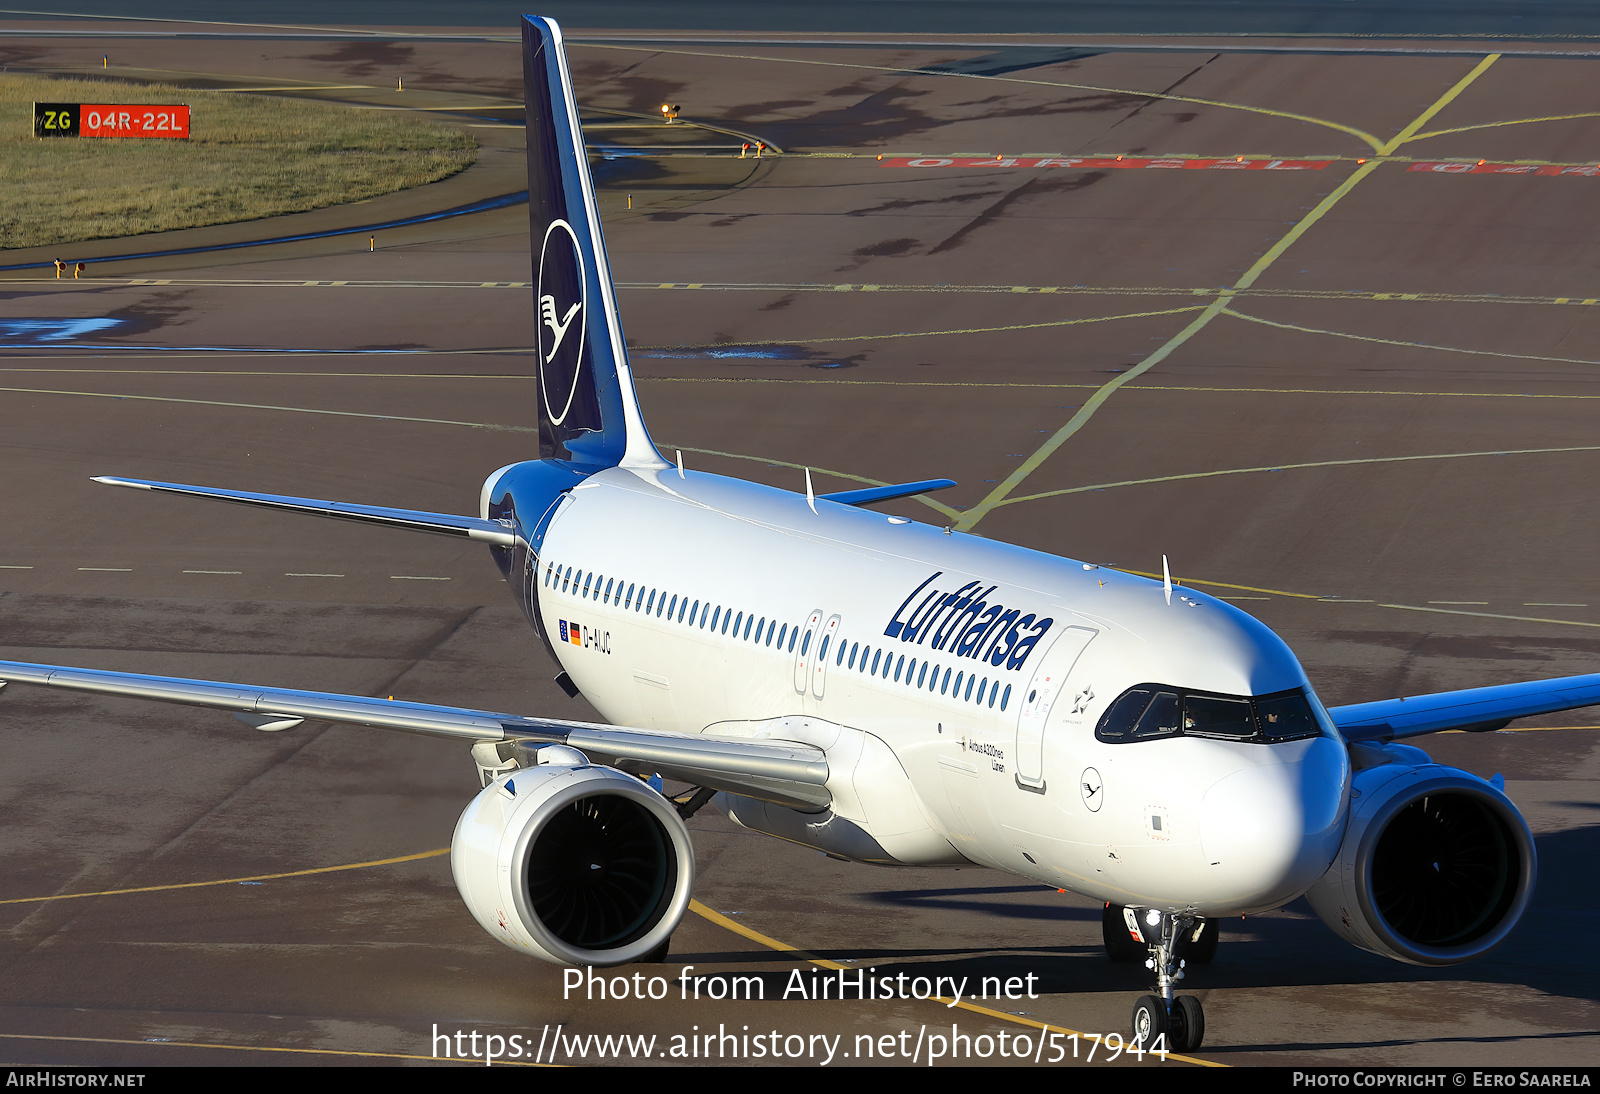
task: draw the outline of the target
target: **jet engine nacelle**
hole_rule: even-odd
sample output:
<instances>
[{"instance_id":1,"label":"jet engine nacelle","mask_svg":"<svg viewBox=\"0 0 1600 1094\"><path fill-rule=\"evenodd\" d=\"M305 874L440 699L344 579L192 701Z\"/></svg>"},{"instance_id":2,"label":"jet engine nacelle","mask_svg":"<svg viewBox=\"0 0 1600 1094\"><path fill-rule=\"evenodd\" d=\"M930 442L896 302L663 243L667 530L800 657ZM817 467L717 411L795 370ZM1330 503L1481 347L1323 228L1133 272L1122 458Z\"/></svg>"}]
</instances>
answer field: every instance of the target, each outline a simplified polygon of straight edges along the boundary
<instances>
[{"instance_id":1,"label":"jet engine nacelle","mask_svg":"<svg viewBox=\"0 0 1600 1094\"><path fill-rule=\"evenodd\" d=\"M1533 891L1537 858L1531 832L1519 811L1498 787L1464 771L1428 762L1425 752L1402 745L1356 745L1354 759L1379 762L1354 773L1349 823L1338 856L1328 871L1305 895L1319 916L1338 935L1362 949L1413 964L1436 966L1455 964L1477 957L1501 943L1520 919Z\"/></svg>"},{"instance_id":2,"label":"jet engine nacelle","mask_svg":"<svg viewBox=\"0 0 1600 1094\"><path fill-rule=\"evenodd\" d=\"M454 878L467 907L485 930L513 949L561 964L608 966L635 962L665 944L689 905L695 862L687 828L671 804L640 780L610 768L585 765L579 752L556 746L576 763L547 764L508 772L493 779L465 809L456 828L450 853Z\"/></svg>"}]
</instances>

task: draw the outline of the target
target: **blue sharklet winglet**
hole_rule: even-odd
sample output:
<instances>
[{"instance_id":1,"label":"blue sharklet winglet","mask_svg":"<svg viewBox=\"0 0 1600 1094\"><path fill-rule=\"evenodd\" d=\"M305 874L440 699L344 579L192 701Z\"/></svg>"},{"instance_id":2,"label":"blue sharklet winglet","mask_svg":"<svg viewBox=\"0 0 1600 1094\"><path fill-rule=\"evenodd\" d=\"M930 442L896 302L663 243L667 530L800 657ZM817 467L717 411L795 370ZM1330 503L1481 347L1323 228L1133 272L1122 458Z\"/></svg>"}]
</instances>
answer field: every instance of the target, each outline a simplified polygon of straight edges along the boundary
<instances>
[{"instance_id":1,"label":"blue sharklet winglet","mask_svg":"<svg viewBox=\"0 0 1600 1094\"><path fill-rule=\"evenodd\" d=\"M861 506L917 495L956 486L958 482L948 479L935 479L907 483L886 485L817 495L819 499L850 505Z\"/></svg>"}]
</instances>

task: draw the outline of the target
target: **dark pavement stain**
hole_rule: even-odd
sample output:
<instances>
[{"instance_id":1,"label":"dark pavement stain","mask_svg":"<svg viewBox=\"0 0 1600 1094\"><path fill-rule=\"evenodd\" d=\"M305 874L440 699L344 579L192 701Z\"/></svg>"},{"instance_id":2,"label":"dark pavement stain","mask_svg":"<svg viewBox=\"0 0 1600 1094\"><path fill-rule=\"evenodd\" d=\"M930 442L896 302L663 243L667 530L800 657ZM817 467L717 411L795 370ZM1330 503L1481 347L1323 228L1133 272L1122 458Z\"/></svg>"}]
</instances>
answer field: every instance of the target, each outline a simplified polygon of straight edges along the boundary
<instances>
[{"instance_id":1,"label":"dark pavement stain","mask_svg":"<svg viewBox=\"0 0 1600 1094\"><path fill-rule=\"evenodd\" d=\"M185 301L191 294L191 290L176 290L156 293L145 299L108 313L108 318L117 320L124 324L117 329L117 334L136 335L171 326L181 326L186 320L181 319L190 309Z\"/></svg>"},{"instance_id":2,"label":"dark pavement stain","mask_svg":"<svg viewBox=\"0 0 1600 1094\"><path fill-rule=\"evenodd\" d=\"M902 237L882 241L856 249L852 253L857 261L835 268L835 272L849 272L860 268L868 259L876 257L890 257L906 255L914 252L922 245L920 240L908 237Z\"/></svg>"},{"instance_id":3,"label":"dark pavement stain","mask_svg":"<svg viewBox=\"0 0 1600 1094\"><path fill-rule=\"evenodd\" d=\"M859 248L852 252L856 257L881 257L901 255L909 253L920 245L920 241L913 238L906 237L888 240Z\"/></svg>"},{"instance_id":4,"label":"dark pavement stain","mask_svg":"<svg viewBox=\"0 0 1600 1094\"><path fill-rule=\"evenodd\" d=\"M687 85L685 82L638 75L617 77L607 81L608 86L585 93L584 98L594 107L615 109L650 115L659 120L661 106L666 103L679 104ZM686 113L693 113L692 104L686 106Z\"/></svg>"},{"instance_id":5,"label":"dark pavement stain","mask_svg":"<svg viewBox=\"0 0 1600 1094\"><path fill-rule=\"evenodd\" d=\"M929 250L928 254L937 254L959 247L974 232L1004 215L1010 207L1026 198L1049 193L1062 193L1083 189L1107 177L1106 172L1087 172L1075 177L1065 178L1033 178L1017 187L980 213L965 225Z\"/></svg>"},{"instance_id":6,"label":"dark pavement stain","mask_svg":"<svg viewBox=\"0 0 1600 1094\"><path fill-rule=\"evenodd\" d=\"M749 104L728 112L726 117L735 122L758 125L778 145L785 148L855 146L885 142L927 131L946 123L912 109L908 102L931 93L929 89L895 86L873 92L851 104L821 110L804 117L781 116L779 112L817 105L809 100L785 100Z\"/></svg>"},{"instance_id":7,"label":"dark pavement stain","mask_svg":"<svg viewBox=\"0 0 1600 1094\"><path fill-rule=\"evenodd\" d=\"M1098 55L1097 51L1078 48L1040 47L1009 47L975 57L926 66L919 71L945 74L994 76L1058 64L1066 64Z\"/></svg>"},{"instance_id":8,"label":"dark pavement stain","mask_svg":"<svg viewBox=\"0 0 1600 1094\"><path fill-rule=\"evenodd\" d=\"M969 191L965 193L951 194L933 198L915 199L898 198L882 202L876 205L849 211L846 215L859 216L885 212L898 212L929 205L958 204L995 197L1004 192L1000 188Z\"/></svg>"},{"instance_id":9,"label":"dark pavement stain","mask_svg":"<svg viewBox=\"0 0 1600 1094\"><path fill-rule=\"evenodd\" d=\"M343 74L350 77L370 77L384 70L392 70L398 66L414 66L415 48L394 42L372 41L360 41L342 44L327 53L312 55L309 59L338 65Z\"/></svg>"}]
</instances>

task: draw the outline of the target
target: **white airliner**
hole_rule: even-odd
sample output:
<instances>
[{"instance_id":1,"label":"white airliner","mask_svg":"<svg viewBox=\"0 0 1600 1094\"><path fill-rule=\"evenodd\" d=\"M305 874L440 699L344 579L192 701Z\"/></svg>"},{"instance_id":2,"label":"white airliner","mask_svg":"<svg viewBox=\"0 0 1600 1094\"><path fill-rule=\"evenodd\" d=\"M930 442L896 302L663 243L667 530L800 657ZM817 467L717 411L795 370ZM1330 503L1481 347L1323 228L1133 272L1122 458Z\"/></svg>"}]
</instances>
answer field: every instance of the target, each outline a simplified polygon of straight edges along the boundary
<instances>
[{"instance_id":1,"label":"white airliner","mask_svg":"<svg viewBox=\"0 0 1600 1094\"><path fill-rule=\"evenodd\" d=\"M581 692L610 724L213 682L0 661L2 680L219 708L262 730L285 730L309 718L457 738L470 746L485 788L465 809L452 840L452 869L462 897L483 928L507 946L554 962L602 966L661 959L690 899L694 858L683 819L712 798L738 824L850 860L885 865L984 865L1105 902L1105 945L1114 960L1146 959L1157 983L1134 1007L1134 1036L1179 1051L1199 1047L1205 1022L1197 999L1174 994L1187 962L1209 959L1219 917L1271 910L1303 894L1334 932L1360 948L1419 965L1467 961L1503 941L1525 909L1535 880L1535 848L1526 822L1495 781L1436 764L1396 739L1447 729L1495 730L1513 718L1600 703L1600 675L1324 708L1290 648L1255 618L1199 592L874 512L867 505L955 484L941 480L823 495L802 494L687 470L659 454L642 422L628 365L560 32L549 19L523 19L532 246L537 262L540 458L496 470L484 484L477 518L116 478L102 482L483 540L574 694ZM697 788L669 801L656 774Z\"/></svg>"}]
</instances>

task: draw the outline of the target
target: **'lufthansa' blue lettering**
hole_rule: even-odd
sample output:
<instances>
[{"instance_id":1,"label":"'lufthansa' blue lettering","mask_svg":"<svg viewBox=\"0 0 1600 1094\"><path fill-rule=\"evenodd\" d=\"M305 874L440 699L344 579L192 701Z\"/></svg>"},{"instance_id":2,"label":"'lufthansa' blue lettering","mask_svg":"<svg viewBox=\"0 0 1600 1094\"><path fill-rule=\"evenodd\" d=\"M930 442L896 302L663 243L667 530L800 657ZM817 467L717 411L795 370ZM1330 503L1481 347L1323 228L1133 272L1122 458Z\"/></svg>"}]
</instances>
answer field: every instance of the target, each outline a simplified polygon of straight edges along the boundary
<instances>
[{"instance_id":1,"label":"'lufthansa' blue lettering","mask_svg":"<svg viewBox=\"0 0 1600 1094\"><path fill-rule=\"evenodd\" d=\"M1054 619L1006 607L991 598L998 588L997 584L982 588L982 580L971 580L948 592L930 586L944 574L939 570L923 581L903 600L882 632L886 637L947 652L959 658L977 660L1012 671L1020 670L1054 624Z\"/></svg>"},{"instance_id":2,"label":"'lufthansa' blue lettering","mask_svg":"<svg viewBox=\"0 0 1600 1094\"><path fill-rule=\"evenodd\" d=\"M922 589L941 575L942 571L932 575L908 595L894 615L883 633L887 636L893 638L900 637L905 624L900 617L907 607Z\"/></svg>"}]
</instances>

